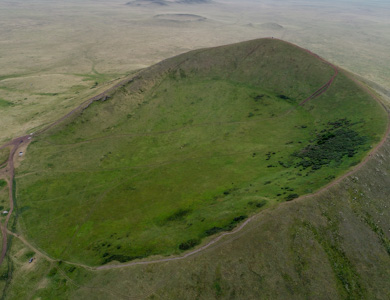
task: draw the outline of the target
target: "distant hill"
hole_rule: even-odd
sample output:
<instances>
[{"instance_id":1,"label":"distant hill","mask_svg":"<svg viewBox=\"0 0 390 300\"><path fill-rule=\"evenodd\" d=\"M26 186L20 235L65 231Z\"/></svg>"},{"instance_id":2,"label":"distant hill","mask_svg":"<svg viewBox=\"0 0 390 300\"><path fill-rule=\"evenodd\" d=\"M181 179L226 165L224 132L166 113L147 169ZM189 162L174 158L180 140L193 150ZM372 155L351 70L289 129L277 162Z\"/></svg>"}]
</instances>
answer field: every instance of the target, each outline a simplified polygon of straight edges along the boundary
<instances>
[{"instance_id":1,"label":"distant hill","mask_svg":"<svg viewBox=\"0 0 390 300\"><path fill-rule=\"evenodd\" d=\"M267 22L269 23L264 23L260 25L261 28L266 29L279 30L284 29L284 27L277 23L271 22Z\"/></svg>"},{"instance_id":2,"label":"distant hill","mask_svg":"<svg viewBox=\"0 0 390 300\"><path fill-rule=\"evenodd\" d=\"M281 30L285 28L281 25L277 23L272 22L268 22L268 23L257 24L249 23L245 26L256 28L266 29L273 30Z\"/></svg>"},{"instance_id":3,"label":"distant hill","mask_svg":"<svg viewBox=\"0 0 390 300\"><path fill-rule=\"evenodd\" d=\"M175 2L179 3L190 4L204 4L214 2L210 0L178 0Z\"/></svg>"},{"instance_id":4,"label":"distant hill","mask_svg":"<svg viewBox=\"0 0 390 300\"><path fill-rule=\"evenodd\" d=\"M155 15L154 18L158 20L172 21L177 22L187 22L204 21L208 19L206 18L198 15L190 14L158 14L160 15Z\"/></svg>"}]
</instances>

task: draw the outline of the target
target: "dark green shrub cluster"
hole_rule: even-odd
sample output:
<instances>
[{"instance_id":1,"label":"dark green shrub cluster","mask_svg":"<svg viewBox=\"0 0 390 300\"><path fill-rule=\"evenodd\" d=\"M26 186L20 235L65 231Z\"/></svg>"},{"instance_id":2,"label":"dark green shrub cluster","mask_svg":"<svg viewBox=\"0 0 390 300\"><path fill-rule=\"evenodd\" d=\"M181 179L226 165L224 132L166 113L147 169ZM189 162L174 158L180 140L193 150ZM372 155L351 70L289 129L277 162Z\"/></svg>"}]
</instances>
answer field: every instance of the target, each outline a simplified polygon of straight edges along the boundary
<instances>
[{"instance_id":1,"label":"dark green shrub cluster","mask_svg":"<svg viewBox=\"0 0 390 300\"><path fill-rule=\"evenodd\" d=\"M290 168L291 166L291 164L286 162L280 161L277 162L283 167L286 168Z\"/></svg>"},{"instance_id":2,"label":"dark green shrub cluster","mask_svg":"<svg viewBox=\"0 0 390 300\"><path fill-rule=\"evenodd\" d=\"M294 191L295 189L287 186L285 187L280 188L283 190L290 191Z\"/></svg>"},{"instance_id":3,"label":"dark green shrub cluster","mask_svg":"<svg viewBox=\"0 0 390 300\"><path fill-rule=\"evenodd\" d=\"M0 281L6 281L7 280L9 276L8 271L4 271L0 276Z\"/></svg>"},{"instance_id":4,"label":"dark green shrub cluster","mask_svg":"<svg viewBox=\"0 0 390 300\"><path fill-rule=\"evenodd\" d=\"M273 152L267 152L266 155L267 159L266 157L266 160L270 160L273 154L274 155L277 153Z\"/></svg>"},{"instance_id":5,"label":"dark green shrub cluster","mask_svg":"<svg viewBox=\"0 0 390 300\"><path fill-rule=\"evenodd\" d=\"M183 220L185 216L186 216L192 211L189 209L180 209L168 217L167 218L166 220L169 221L176 221Z\"/></svg>"},{"instance_id":6,"label":"dark green shrub cluster","mask_svg":"<svg viewBox=\"0 0 390 300\"><path fill-rule=\"evenodd\" d=\"M146 257L151 254L147 251L145 251L145 254L139 255L135 253L124 255L119 251L122 247L120 240L123 238L115 233L110 235L110 241L106 241L102 240L98 241L87 247L88 250L92 250L96 252L101 258L101 263L104 264L108 263L112 261L126 262L137 259ZM122 252L123 254L123 249Z\"/></svg>"},{"instance_id":7,"label":"dark green shrub cluster","mask_svg":"<svg viewBox=\"0 0 390 300\"><path fill-rule=\"evenodd\" d=\"M229 223L226 226L222 227L213 227L205 231L205 235L208 236L224 231L229 231L236 227L237 223L238 223L247 218L248 217L244 215L240 215L242 216L236 217Z\"/></svg>"},{"instance_id":8,"label":"dark green shrub cluster","mask_svg":"<svg viewBox=\"0 0 390 300\"><path fill-rule=\"evenodd\" d=\"M104 256L104 260L103 260L102 264L104 264L108 263L112 261L117 261L122 263L130 261L135 259L139 259L147 257L149 255L135 256L128 256L128 255L112 254L106 253L102 256Z\"/></svg>"},{"instance_id":9,"label":"dark green shrub cluster","mask_svg":"<svg viewBox=\"0 0 390 300\"><path fill-rule=\"evenodd\" d=\"M258 208L260 208L266 205L267 204L267 200L262 200L260 201L252 201L248 202L249 207L250 206L254 206Z\"/></svg>"},{"instance_id":10,"label":"dark green shrub cluster","mask_svg":"<svg viewBox=\"0 0 390 300\"><path fill-rule=\"evenodd\" d=\"M293 103L295 102L294 99L292 99L289 97L285 95L281 94L277 96L279 97L279 98L283 100L284 100L289 103Z\"/></svg>"},{"instance_id":11,"label":"dark green shrub cluster","mask_svg":"<svg viewBox=\"0 0 390 300\"><path fill-rule=\"evenodd\" d=\"M234 188L228 189L224 191L220 194L213 197L215 201L216 200L219 199L219 198L228 196L234 192L238 190L237 189L236 187Z\"/></svg>"},{"instance_id":12,"label":"dark green shrub cluster","mask_svg":"<svg viewBox=\"0 0 390 300\"><path fill-rule=\"evenodd\" d=\"M180 250L186 250L190 249L194 247L200 243L200 239L191 239L187 241L180 244L179 247Z\"/></svg>"},{"instance_id":13,"label":"dark green shrub cluster","mask_svg":"<svg viewBox=\"0 0 390 300\"><path fill-rule=\"evenodd\" d=\"M314 170L317 170L333 161L340 162L345 156L352 157L357 153L359 146L363 145L367 142L367 138L359 135L360 134L351 128L355 124L346 119L341 119L334 122L328 122L329 127L321 131L311 143L300 151L293 154L293 156L299 159L295 166L305 169L310 167Z\"/></svg>"},{"instance_id":14,"label":"dark green shrub cluster","mask_svg":"<svg viewBox=\"0 0 390 300\"><path fill-rule=\"evenodd\" d=\"M253 97L253 98L255 102L259 102L265 95L264 94L260 94Z\"/></svg>"},{"instance_id":15,"label":"dark green shrub cluster","mask_svg":"<svg viewBox=\"0 0 390 300\"><path fill-rule=\"evenodd\" d=\"M295 194L289 194L286 198L285 197L286 201L291 201L299 197L299 195L294 193Z\"/></svg>"},{"instance_id":16,"label":"dark green shrub cluster","mask_svg":"<svg viewBox=\"0 0 390 300\"><path fill-rule=\"evenodd\" d=\"M7 184L8 183L4 180L1 180L0 178L0 188L2 188L6 186Z\"/></svg>"},{"instance_id":17,"label":"dark green shrub cluster","mask_svg":"<svg viewBox=\"0 0 390 300\"><path fill-rule=\"evenodd\" d=\"M52 277L56 275L58 270L56 269L58 268L54 267L49 271L48 276L51 277Z\"/></svg>"},{"instance_id":18,"label":"dark green shrub cluster","mask_svg":"<svg viewBox=\"0 0 390 300\"><path fill-rule=\"evenodd\" d=\"M74 266L70 266L66 268L66 271L70 273L73 273L76 269L76 267Z\"/></svg>"},{"instance_id":19,"label":"dark green shrub cluster","mask_svg":"<svg viewBox=\"0 0 390 300\"><path fill-rule=\"evenodd\" d=\"M213 235L220 232L225 231L226 231L225 227L213 227L205 231L205 235L208 236Z\"/></svg>"}]
</instances>

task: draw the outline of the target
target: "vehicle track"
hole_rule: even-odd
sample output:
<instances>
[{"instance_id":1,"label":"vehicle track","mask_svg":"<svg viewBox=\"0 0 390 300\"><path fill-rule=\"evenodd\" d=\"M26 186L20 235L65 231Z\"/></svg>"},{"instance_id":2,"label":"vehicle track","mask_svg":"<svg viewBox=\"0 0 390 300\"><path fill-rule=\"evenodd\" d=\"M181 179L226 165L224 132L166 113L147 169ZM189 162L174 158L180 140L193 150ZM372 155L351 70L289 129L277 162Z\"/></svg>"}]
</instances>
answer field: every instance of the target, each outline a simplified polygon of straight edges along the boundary
<instances>
[{"instance_id":1,"label":"vehicle track","mask_svg":"<svg viewBox=\"0 0 390 300\"><path fill-rule=\"evenodd\" d=\"M3 237L3 246L0 258L0 266L4 259L7 251L7 233L18 238L26 245L50 261L59 261L48 256L35 248L19 235L8 230L7 226L14 207L13 189L14 171L14 160L15 154L21 145L26 146L31 142L31 135L27 135L15 139L1 146L0 149L10 146L13 147L10 153L6 168L0 170L0 176L2 175L9 178L8 182L10 205L10 209L5 222L1 225L1 229ZM91 267L86 265L64 261L63 262L91 270L105 270L128 267L136 265L146 265L167 262L171 261L182 260L199 253L209 248L224 237L233 235L240 231L257 216L264 212L254 215L246 220L239 226L229 232L224 232L204 245L180 256L170 257L152 260L138 261L126 263L105 265L96 267ZM388 126L385 134L382 139L369 153L360 163L351 170L314 193L302 196L290 202L285 202L279 205L293 205L296 201L301 201L307 198L318 195L339 183L347 177L350 176L362 168L383 145L386 141L390 133L390 123L388 120ZM124 85L132 80L136 75L131 78L124 80L102 93L89 99L66 115L37 133L33 135L41 134L53 127L72 115L80 109L84 109L94 102L101 99L114 89ZM316 98L323 94L331 86L339 71L334 65L326 61L322 58L308 50L287 42L288 43L303 50L327 64L333 68L335 72L328 82L327 82L306 99L302 101L299 105L303 106L307 102ZM389 119L389 110L373 92L346 72L344 73L353 80L373 97L386 111Z\"/></svg>"},{"instance_id":2,"label":"vehicle track","mask_svg":"<svg viewBox=\"0 0 390 300\"><path fill-rule=\"evenodd\" d=\"M330 63L326 61L317 55L313 53L308 50L305 51L315 56L322 61L332 67L334 71L334 75L331 77L329 81L322 86L311 95L300 103L299 105L303 106L305 103L313 99L318 97L327 91L328 88L330 87L337 76L339 72L337 67Z\"/></svg>"},{"instance_id":3,"label":"vehicle track","mask_svg":"<svg viewBox=\"0 0 390 300\"><path fill-rule=\"evenodd\" d=\"M13 189L14 171L14 157L16 152L22 144L27 146L30 141L30 135L26 135L28 136L23 136L15 139L7 143L0 147L0 149L6 147L12 146L12 150L10 152L8 160L6 167L0 170L0 176L2 175L3 177L8 178L8 187L9 193L10 209L4 223L0 224L1 228L2 236L2 249L0 259L0 265L1 265L5 257L7 251L8 241L7 229L9 220L11 216L14 209Z\"/></svg>"},{"instance_id":4,"label":"vehicle track","mask_svg":"<svg viewBox=\"0 0 390 300\"><path fill-rule=\"evenodd\" d=\"M294 47L298 48L302 50L326 64L330 66L334 71L334 75L330 78L328 82L327 82L312 94L308 97L299 103L302 107L305 103L318 97L328 90L327 89L332 85L332 84L334 80L337 76L339 72L338 68L336 66L329 62L324 59L323 58L307 49L298 46L294 44L287 41L284 41L277 38L266 38L268 39L272 39L282 41Z\"/></svg>"}]
</instances>

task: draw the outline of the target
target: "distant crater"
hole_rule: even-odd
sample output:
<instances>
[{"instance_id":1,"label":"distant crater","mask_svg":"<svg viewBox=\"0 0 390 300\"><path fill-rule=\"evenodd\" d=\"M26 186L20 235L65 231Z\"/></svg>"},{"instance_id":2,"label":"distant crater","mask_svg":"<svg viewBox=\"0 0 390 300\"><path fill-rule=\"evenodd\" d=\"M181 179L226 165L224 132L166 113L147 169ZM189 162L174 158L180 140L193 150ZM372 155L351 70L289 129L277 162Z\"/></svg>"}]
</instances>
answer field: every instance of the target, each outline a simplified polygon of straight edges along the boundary
<instances>
[{"instance_id":1,"label":"distant crater","mask_svg":"<svg viewBox=\"0 0 390 300\"><path fill-rule=\"evenodd\" d=\"M168 6L174 4L206 4L214 2L211 0L134 0L126 3L126 5L133 6Z\"/></svg>"},{"instance_id":2,"label":"distant crater","mask_svg":"<svg viewBox=\"0 0 390 300\"><path fill-rule=\"evenodd\" d=\"M272 22L268 22L268 23L259 24L255 24L251 23L246 24L247 27L258 28L262 29L275 30L281 30L285 28L281 25L277 23Z\"/></svg>"},{"instance_id":3,"label":"distant crater","mask_svg":"<svg viewBox=\"0 0 390 300\"><path fill-rule=\"evenodd\" d=\"M285 28L281 25L277 23L271 22L267 22L269 23L264 23L259 26L264 29L281 30Z\"/></svg>"},{"instance_id":4,"label":"distant crater","mask_svg":"<svg viewBox=\"0 0 390 300\"><path fill-rule=\"evenodd\" d=\"M199 15L189 14L158 14L159 15L155 15L153 18L160 20L168 21L181 22L189 22L204 21L208 19L204 17Z\"/></svg>"},{"instance_id":5,"label":"distant crater","mask_svg":"<svg viewBox=\"0 0 390 300\"><path fill-rule=\"evenodd\" d=\"M176 3L191 4L205 4L213 2L210 0L179 0L175 2L178 2Z\"/></svg>"}]
</instances>

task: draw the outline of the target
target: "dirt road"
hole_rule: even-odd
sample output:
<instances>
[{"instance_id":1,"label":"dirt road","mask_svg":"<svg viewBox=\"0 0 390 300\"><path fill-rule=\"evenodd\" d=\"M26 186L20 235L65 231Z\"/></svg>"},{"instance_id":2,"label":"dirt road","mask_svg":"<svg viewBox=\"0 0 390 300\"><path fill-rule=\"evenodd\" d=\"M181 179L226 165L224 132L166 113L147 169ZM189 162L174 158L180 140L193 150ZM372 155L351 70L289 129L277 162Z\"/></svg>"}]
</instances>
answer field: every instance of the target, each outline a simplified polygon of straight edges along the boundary
<instances>
[{"instance_id":1,"label":"dirt road","mask_svg":"<svg viewBox=\"0 0 390 300\"><path fill-rule=\"evenodd\" d=\"M6 254L8 238L7 233L7 229L8 223L14 209L13 192L14 167L14 158L17 151L22 145L25 146L31 141L31 135L27 135L22 137L17 138L7 143L0 147L0 149L7 147L12 147L7 163L6 167L0 171L0 175L2 175L6 178L8 178L9 199L10 203L10 208L7 216L5 221L1 224L2 240L3 245L1 254L0 259L0 266L3 261Z\"/></svg>"}]
</instances>

